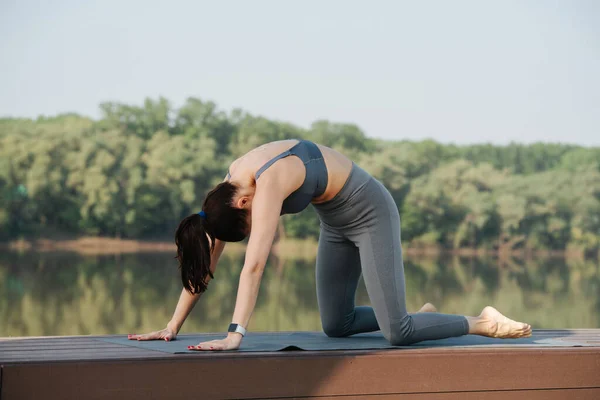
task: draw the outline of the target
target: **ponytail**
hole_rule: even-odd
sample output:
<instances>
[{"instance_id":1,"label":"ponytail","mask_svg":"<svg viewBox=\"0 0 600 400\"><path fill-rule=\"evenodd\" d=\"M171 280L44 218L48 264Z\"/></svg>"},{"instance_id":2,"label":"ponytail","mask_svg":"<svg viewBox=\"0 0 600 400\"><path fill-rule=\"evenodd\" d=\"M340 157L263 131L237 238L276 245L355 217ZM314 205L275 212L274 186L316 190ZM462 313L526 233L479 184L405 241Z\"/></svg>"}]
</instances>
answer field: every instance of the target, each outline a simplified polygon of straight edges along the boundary
<instances>
[{"instance_id":1,"label":"ponytail","mask_svg":"<svg viewBox=\"0 0 600 400\"><path fill-rule=\"evenodd\" d=\"M211 253L214 248L215 238L210 229L206 227L206 220L196 213L183 219L179 225L175 234L175 242L177 246L177 258L179 262L183 287L191 293L196 294L204 292L207 288L207 276L214 278L210 269L211 261Z\"/></svg>"}]
</instances>

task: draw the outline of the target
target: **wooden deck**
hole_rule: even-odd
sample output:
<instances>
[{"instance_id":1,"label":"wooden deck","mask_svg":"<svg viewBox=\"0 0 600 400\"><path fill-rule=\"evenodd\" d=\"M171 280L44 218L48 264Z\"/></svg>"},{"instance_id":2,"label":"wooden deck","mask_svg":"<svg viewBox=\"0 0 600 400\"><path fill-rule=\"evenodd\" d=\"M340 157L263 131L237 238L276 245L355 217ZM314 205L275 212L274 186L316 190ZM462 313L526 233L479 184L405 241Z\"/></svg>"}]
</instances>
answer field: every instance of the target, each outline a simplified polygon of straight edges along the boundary
<instances>
[{"instance_id":1,"label":"wooden deck","mask_svg":"<svg viewBox=\"0 0 600 400\"><path fill-rule=\"evenodd\" d=\"M26 399L288 399L296 398L328 400L389 399L423 400L520 399L600 399L600 330L565 330L561 331L536 331L534 335L589 344L593 347L435 348L370 351L286 352L254 353L233 352L225 353L168 354L99 341L90 336L23 339L0 338L1 400Z\"/></svg>"}]
</instances>

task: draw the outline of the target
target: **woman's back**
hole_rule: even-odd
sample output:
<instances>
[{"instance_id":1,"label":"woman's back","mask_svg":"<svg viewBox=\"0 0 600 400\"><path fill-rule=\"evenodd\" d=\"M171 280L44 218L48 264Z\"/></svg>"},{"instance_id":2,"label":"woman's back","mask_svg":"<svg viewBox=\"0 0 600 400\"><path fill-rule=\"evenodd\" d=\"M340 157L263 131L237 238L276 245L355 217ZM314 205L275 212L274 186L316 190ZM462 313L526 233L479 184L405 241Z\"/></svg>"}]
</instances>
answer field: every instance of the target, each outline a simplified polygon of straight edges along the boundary
<instances>
[{"instance_id":1,"label":"woman's back","mask_svg":"<svg viewBox=\"0 0 600 400\"><path fill-rule=\"evenodd\" d=\"M298 139L278 141L267 143L250 151L230 164L229 172L232 180L248 184L254 185L256 176L268 162L297 145ZM313 199L312 203L320 203L332 199L341 189L349 176L352 166L352 161L342 154L328 147L316 144L322 154L327 170L327 187L321 195ZM284 175L288 179L293 180L297 189L302 185L306 177L306 173L303 161L299 157L289 156L278 160L268 169L276 168L276 173Z\"/></svg>"}]
</instances>

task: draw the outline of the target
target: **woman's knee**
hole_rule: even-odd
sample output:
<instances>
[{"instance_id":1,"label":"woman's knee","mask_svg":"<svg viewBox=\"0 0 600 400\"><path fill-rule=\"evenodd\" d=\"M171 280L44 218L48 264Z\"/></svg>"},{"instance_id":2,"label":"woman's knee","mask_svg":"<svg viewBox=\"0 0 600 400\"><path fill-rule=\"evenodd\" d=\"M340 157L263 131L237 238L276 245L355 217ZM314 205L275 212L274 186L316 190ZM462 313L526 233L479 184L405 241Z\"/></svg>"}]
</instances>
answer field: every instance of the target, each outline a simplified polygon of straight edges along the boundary
<instances>
[{"instance_id":1,"label":"woman's knee","mask_svg":"<svg viewBox=\"0 0 600 400\"><path fill-rule=\"evenodd\" d=\"M348 336L347 328L346 330L343 324L336 321L322 321L322 325L323 331L328 337L344 337Z\"/></svg>"},{"instance_id":2,"label":"woman's knee","mask_svg":"<svg viewBox=\"0 0 600 400\"><path fill-rule=\"evenodd\" d=\"M391 331L388 335L384 335L388 341L392 346L396 346L407 345L411 343L409 338L405 333L396 331Z\"/></svg>"},{"instance_id":3,"label":"woman's knee","mask_svg":"<svg viewBox=\"0 0 600 400\"><path fill-rule=\"evenodd\" d=\"M384 331L384 336L388 341L391 345L396 346L407 345L413 343L412 337L413 327L413 322L411 316L407 315L402 321L395 323L390 324L390 328L389 331Z\"/></svg>"}]
</instances>

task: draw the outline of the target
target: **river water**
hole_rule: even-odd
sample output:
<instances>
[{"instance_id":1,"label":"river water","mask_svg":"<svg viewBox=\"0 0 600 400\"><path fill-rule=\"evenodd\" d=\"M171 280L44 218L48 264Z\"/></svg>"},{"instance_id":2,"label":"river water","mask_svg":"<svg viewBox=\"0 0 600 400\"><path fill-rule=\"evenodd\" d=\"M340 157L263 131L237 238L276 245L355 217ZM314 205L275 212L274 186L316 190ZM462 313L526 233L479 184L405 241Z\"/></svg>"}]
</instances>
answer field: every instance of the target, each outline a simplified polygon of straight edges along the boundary
<instances>
[{"instance_id":1,"label":"river water","mask_svg":"<svg viewBox=\"0 0 600 400\"><path fill-rule=\"evenodd\" d=\"M86 256L70 253L3 252L0 256L0 336L76 335L141 333L163 328L171 317L181 289L176 261L171 253L141 253L121 255ZM531 260L451 257L437 258L408 257L405 262L408 309L414 312L425 302L433 302L442 312L475 315L486 305L493 305L509 317L530 323L534 328L600 328L600 267L598 262L556 258ZM272 259L266 268L257 304L250 326L251 331L321 330L315 290L314 259ZM213 281L184 326L181 332L224 332L232 317L243 254L229 255L225 253ZM357 305L369 305L368 295L361 281L356 298Z\"/></svg>"}]
</instances>

